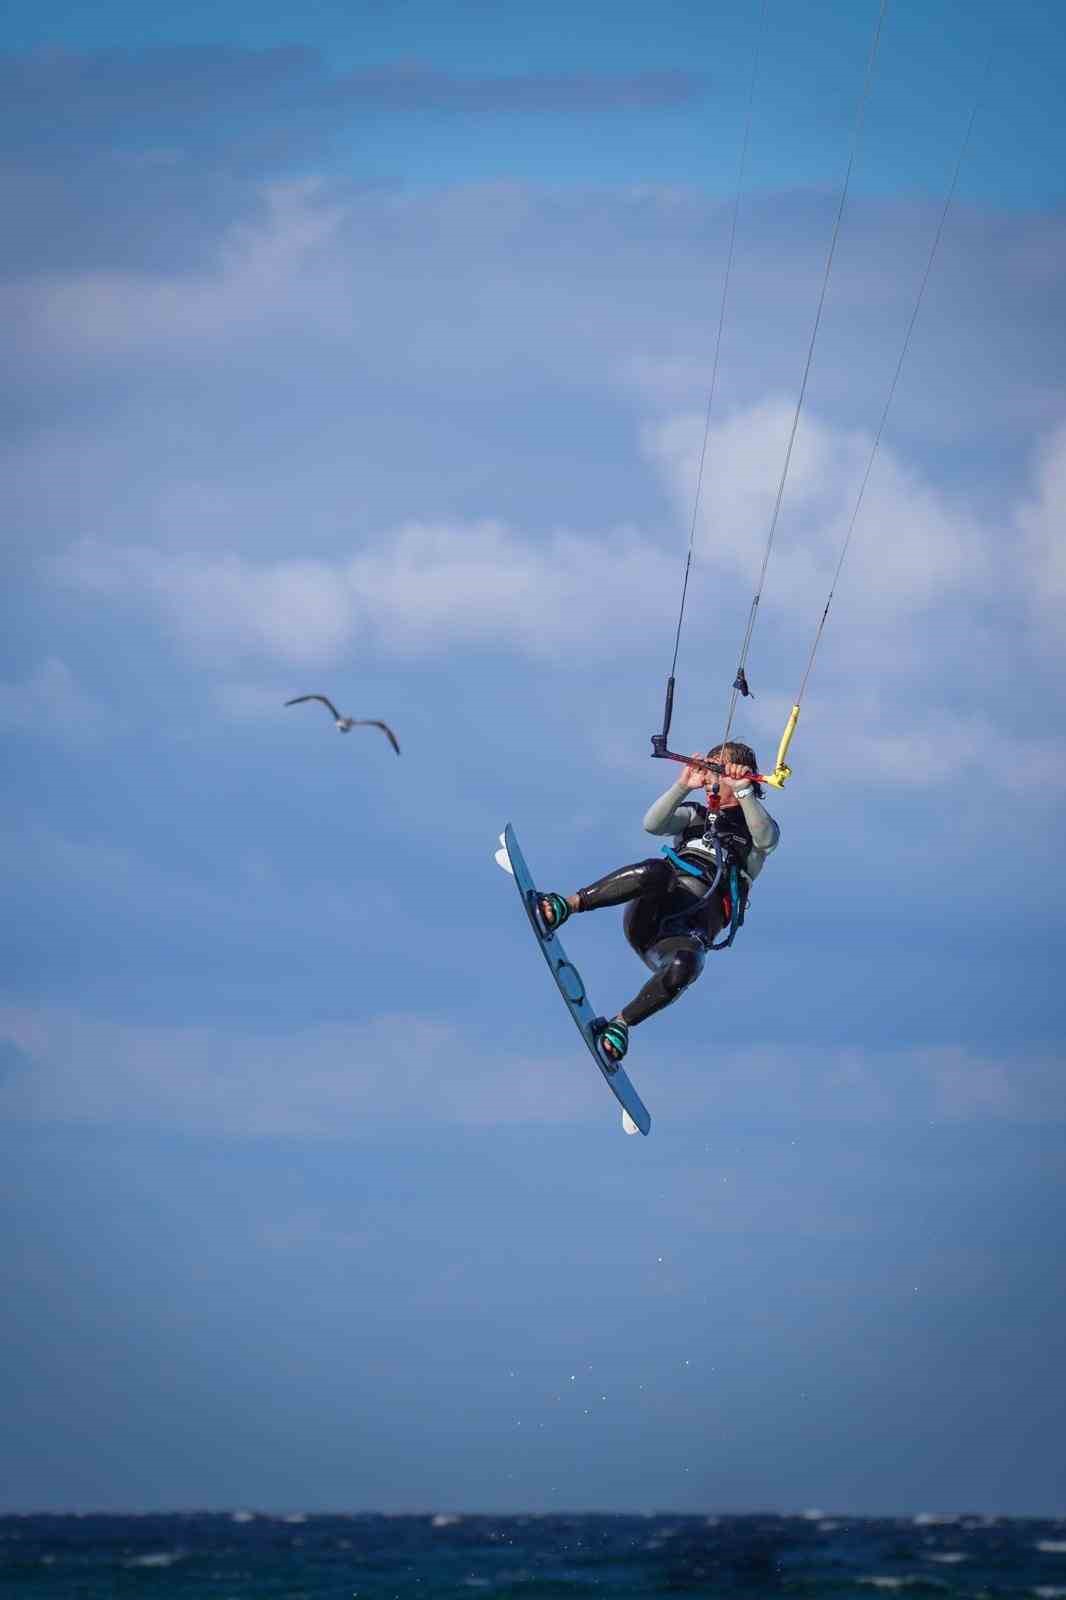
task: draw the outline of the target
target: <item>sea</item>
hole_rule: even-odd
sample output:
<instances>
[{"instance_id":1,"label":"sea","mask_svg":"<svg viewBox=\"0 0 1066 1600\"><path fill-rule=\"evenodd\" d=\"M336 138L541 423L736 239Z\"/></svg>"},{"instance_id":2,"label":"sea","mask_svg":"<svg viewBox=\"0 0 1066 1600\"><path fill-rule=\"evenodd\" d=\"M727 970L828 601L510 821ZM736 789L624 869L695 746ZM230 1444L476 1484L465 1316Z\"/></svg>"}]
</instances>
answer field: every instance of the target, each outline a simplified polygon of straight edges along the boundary
<instances>
[{"instance_id":1,"label":"sea","mask_svg":"<svg viewBox=\"0 0 1066 1600\"><path fill-rule=\"evenodd\" d=\"M18 1600L108 1600L119 1597L196 1600L454 1600L610 1597L685 1596L745 1600L784 1596L855 1600L902 1593L911 1598L1066 1597L1066 1521L922 1514L906 1518L857 1518L812 1511L799 1515L462 1515L276 1514L239 1510L225 1513L26 1515L0 1517L0 1596Z\"/></svg>"}]
</instances>

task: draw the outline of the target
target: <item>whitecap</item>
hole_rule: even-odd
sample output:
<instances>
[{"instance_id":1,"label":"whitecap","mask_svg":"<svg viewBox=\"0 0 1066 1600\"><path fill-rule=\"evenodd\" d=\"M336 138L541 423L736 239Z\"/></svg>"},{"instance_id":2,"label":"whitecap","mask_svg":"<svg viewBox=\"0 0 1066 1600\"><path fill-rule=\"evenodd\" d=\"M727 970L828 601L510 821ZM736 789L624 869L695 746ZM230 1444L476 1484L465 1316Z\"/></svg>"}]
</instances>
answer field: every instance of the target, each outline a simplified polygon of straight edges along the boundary
<instances>
[{"instance_id":1,"label":"whitecap","mask_svg":"<svg viewBox=\"0 0 1066 1600\"><path fill-rule=\"evenodd\" d=\"M433 1516L431 1520L431 1526L441 1528L451 1526L460 1522L461 1516L454 1514L438 1513Z\"/></svg>"},{"instance_id":2,"label":"whitecap","mask_svg":"<svg viewBox=\"0 0 1066 1600\"><path fill-rule=\"evenodd\" d=\"M169 1567L182 1558L182 1552L155 1552L129 1558L121 1564L126 1568L165 1568Z\"/></svg>"},{"instance_id":3,"label":"whitecap","mask_svg":"<svg viewBox=\"0 0 1066 1600\"><path fill-rule=\"evenodd\" d=\"M1035 1587L1031 1592L1042 1600L1062 1600L1066 1595L1066 1588L1060 1586L1044 1585Z\"/></svg>"},{"instance_id":4,"label":"whitecap","mask_svg":"<svg viewBox=\"0 0 1066 1600\"><path fill-rule=\"evenodd\" d=\"M1039 1540L1036 1545L1037 1550L1044 1553L1055 1554L1066 1554L1066 1541L1054 1540Z\"/></svg>"},{"instance_id":5,"label":"whitecap","mask_svg":"<svg viewBox=\"0 0 1066 1600\"><path fill-rule=\"evenodd\" d=\"M866 1584L879 1589L890 1590L896 1590L916 1586L926 1587L932 1580L909 1576L897 1576L874 1575L859 1577L857 1581L861 1584Z\"/></svg>"},{"instance_id":6,"label":"whitecap","mask_svg":"<svg viewBox=\"0 0 1066 1600\"><path fill-rule=\"evenodd\" d=\"M306 1514L300 1513L295 1513L285 1516L283 1520L287 1524L302 1524L306 1522L307 1518Z\"/></svg>"},{"instance_id":7,"label":"whitecap","mask_svg":"<svg viewBox=\"0 0 1066 1600\"><path fill-rule=\"evenodd\" d=\"M950 1551L948 1552L930 1552L924 1553L923 1558L929 1561L945 1564L954 1564L968 1559L967 1553Z\"/></svg>"},{"instance_id":8,"label":"whitecap","mask_svg":"<svg viewBox=\"0 0 1066 1600\"><path fill-rule=\"evenodd\" d=\"M959 1520L957 1514L945 1514L929 1512L920 1512L912 1519L915 1526L934 1526L951 1524Z\"/></svg>"},{"instance_id":9,"label":"whitecap","mask_svg":"<svg viewBox=\"0 0 1066 1600\"><path fill-rule=\"evenodd\" d=\"M231 1521L235 1523L242 1524L251 1522L255 1520L255 1514L251 1512L243 1510L239 1510L231 1513Z\"/></svg>"}]
</instances>

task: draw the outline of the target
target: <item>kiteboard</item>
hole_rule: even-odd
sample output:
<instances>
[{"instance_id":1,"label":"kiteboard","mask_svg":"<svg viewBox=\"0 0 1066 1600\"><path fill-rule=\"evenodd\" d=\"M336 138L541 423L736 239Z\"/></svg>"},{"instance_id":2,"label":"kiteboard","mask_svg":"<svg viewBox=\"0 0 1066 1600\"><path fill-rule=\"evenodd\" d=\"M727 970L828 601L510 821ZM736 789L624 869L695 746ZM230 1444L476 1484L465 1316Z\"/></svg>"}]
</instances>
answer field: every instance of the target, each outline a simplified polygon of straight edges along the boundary
<instances>
[{"instance_id":1,"label":"kiteboard","mask_svg":"<svg viewBox=\"0 0 1066 1600\"><path fill-rule=\"evenodd\" d=\"M543 927L536 908L538 893L517 841L513 827L509 823L500 837L500 847L495 857L498 864L512 875L527 917L567 1007L606 1083L622 1108L623 1127L627 1133L649 1134L651 1123L650 1115L621 1065L608 1060L599 1047L595 1022L599 1020L587 997L583 981L577 969L567 957L557 934Z\"/></svg>"}]
</instances>

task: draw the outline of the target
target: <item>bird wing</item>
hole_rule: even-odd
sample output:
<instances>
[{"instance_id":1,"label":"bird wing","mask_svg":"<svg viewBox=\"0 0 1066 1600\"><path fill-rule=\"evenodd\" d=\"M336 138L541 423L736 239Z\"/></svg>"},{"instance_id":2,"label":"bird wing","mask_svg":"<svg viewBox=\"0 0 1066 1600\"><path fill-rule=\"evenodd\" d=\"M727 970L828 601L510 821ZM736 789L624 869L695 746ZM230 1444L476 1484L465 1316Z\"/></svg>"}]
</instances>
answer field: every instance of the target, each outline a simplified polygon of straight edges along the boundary
<instances>
[{"instance_id":1,"label":"bird wing","mask_svg":"<svg viewBox=\"0 0 1066 1600\"><path fill-rule=\"evenodd\" d=\"M286 702L286 706L312 701L318 701L325 705L336 719L340 721L340 715L335 707L329 699L323 695L317 694L310 694L297 697Z\"/></svg>"},{"instance_id":2,"label":"bird wing","mask_svg":"<svg viewBox=\"0 0 1066 1600\"><path fill-rule=\"evenodd\" d=\"M388 739L397 755L401 754L399 744L394 734L385 722L374 719L353 719L353 725L368 726L373 726L381 729Z\"/></svg>"}]
</instances>

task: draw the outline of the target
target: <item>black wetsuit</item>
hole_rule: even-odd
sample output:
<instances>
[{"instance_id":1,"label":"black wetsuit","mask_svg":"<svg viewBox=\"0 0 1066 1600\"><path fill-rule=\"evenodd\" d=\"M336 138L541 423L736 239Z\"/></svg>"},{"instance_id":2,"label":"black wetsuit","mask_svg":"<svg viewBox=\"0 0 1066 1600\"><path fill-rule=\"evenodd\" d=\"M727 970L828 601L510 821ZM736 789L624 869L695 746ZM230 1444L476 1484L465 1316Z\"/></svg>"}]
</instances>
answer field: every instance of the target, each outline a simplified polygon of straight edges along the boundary
<instances>
[{"instance_id":1,"label":"black wetsuit","mask_svg":"<svg viewBox=\"0 0 1066 1600\"><path fill-rule=\"evenodd\" d=\"M658 800L645 817L645 829L656 834L672 833L675 853L702 871L703 876L690 876L661 855L623 867L577 891L582 912L625 904L624 931L629 943L654 975L620 1014L628 1026L636 1025L674 1001L702 972L708 948L729 922L725 884L708 896L707 891L716 869L712 835L716 832L729 859L743 869L745 889L777 842L777 826L753 795L711 817L706 806L688 799L689 791L679 784ZM745 810L750 811L764 844L756 844Z\"/></svg>"}]
</instances>

